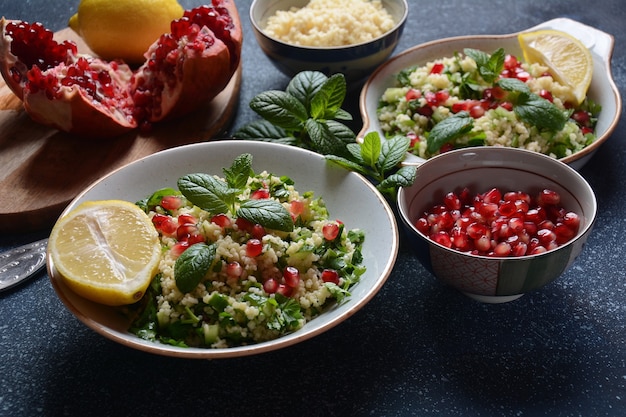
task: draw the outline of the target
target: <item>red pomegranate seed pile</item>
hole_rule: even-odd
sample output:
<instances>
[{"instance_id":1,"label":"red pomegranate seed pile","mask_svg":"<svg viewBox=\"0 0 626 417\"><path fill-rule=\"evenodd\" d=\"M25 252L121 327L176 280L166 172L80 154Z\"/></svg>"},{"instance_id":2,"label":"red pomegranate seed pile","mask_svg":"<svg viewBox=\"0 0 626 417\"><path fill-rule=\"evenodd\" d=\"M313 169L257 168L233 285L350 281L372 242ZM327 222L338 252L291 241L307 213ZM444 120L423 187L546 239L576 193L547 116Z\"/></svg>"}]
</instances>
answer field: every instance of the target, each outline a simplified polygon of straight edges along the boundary
<instances>
[{"instance_id":1,"label":"red pomegranate seed pile","mask_svg":"<svg viewBox=\"0 0 626 417\"><path fill-rule=\"evenodd\" d=\"M414 222L416 228L423 234L439 244L452 249L477 255L497 257L515 257L542 253L554 249L575 237L581 224L579 215L560 206L560 196L557 192L547 189L542 190L533 200L528 193L518 191L502 192L496 188L474 195L465 187L459 192L448 192L441 203L433 206Z\"/></svg>"}]
</instances>

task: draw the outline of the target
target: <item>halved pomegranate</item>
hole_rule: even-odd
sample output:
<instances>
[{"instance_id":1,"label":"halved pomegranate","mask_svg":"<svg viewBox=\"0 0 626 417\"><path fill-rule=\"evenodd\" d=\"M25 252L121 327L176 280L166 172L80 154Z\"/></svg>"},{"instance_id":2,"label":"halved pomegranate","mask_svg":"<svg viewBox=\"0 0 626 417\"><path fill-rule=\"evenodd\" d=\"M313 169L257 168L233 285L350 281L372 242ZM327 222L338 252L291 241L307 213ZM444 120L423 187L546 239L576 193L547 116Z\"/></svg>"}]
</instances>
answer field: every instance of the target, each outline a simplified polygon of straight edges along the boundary
<instances>
[{"instance_id":1,"label":"halved pomegranate","mask_svg":"<svg viewBox=\"0 0 626 417\"><path fill-rule=\"evenodd\" d=\"M212 0L212 4L186 11L183 17L172 22L171 33L162 35L146 52L146 62L134 72L124 63L115 61L108 62L92 56L78 54L76 45L70 41L59 43L52 39L53 34L40 24L5 20L0 20L0 71L7 84L15 94L23 100L25 109L35 121L72 133L97 137L109 137L168 118L182 116L218 95L227 85L239 64L242 40L242 35L238 12L232 0Z\"/></svg>"}]
</instances>

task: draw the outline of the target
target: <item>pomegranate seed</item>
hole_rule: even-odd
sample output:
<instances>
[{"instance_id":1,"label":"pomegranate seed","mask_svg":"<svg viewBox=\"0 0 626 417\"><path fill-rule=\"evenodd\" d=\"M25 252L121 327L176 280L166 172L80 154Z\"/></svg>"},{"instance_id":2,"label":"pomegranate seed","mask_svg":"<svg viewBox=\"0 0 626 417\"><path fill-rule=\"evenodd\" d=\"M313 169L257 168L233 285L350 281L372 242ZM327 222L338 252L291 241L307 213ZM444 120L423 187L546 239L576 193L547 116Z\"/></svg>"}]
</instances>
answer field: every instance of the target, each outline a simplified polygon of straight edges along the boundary
<instances>
[{"instance_id":1,"label":"pomegranate seed","mask_svg":"<svg viewBox=\"0 0 626 417\"><path fill-rule=\"evenodd\" d=\"M159 214L155 214L152 219L152 222L157 230L161 233L165 235L173 235L177 230L178 226L178 222L172 217L167 215Z\"/></svg>"},{"instance_id":2,"label":"pomegranate seed","mask_svg":"<svg viewBox=\"0 0 626 417\"><path fill-rule=\"evenodd\" d=\"M182 205L182 200L180 197L176 196L166 196L161 199L161 201L160 205L165 209L171 211L179 209Z\"/></svg>"},{"instance_id":3,"label":"pomegranate seed","mask_svg":"<svg viewBox=\"0 0 626 417\"><path fill-rule=\"evenodd\" d=\"M177 221L179 225L188 224L195 224L197 223L197 219L193 216L189 214L182 214L178 216Z\"/></svg>"},{"instance_id":4,"label":"pomegranate seed","mask_svg":"<svg viewBox=\"0 0 626 417\"><path fill-rule=\"evenodd\" d=\"M218 214L211 217L210 221L215 224L221 227L222 228L227 228L231 227L232 224L230 219L227 215L223 214Z\"/></svg>"},{"instance_id":5,"label":"pomegranate seed","mask_svg":"<svg viewBox=\"0 0 626 417\"><path fill-rule=\"evenodd\" d=\"M580 126L590 127L591 118L591 116L589 112L582 110L578 110L573 113L572 112L571 118Z\"/></svg>"},{"instance_id":6,"label":"pomegranate seed","mask_svg":"<svg viewBox=\"0 0 626 417\"><path fill-rule=\"evenodd\" d=\"M266 199L270 198L270 194L268 190L266 189L259 189L254 191L253 191L250 197L252 199L258 200L259 199Z\"/></svg>"},{"instance_id":7,"label":"pomegranate seed","mask_svg":"<svg viewBox=\"0 0 626 417\"><path fill-rule=\"evenodd\" d=\"M448 210L459 210L461 207L461 201L457 195L453 192L449 192L451 193L447 193L444 197L444 204Z\"/></svg>"},{"instance_id":8,"label":"pomegranate seed","mask_svg":"<svg viewBox=\"0 0 626 417\"><path fill-rule=\"evenodd\" d=\"M450 236L444 231L439 231L430 235L431 240L435 241L436 242L445 247L450 248L452 247L452 242Z\"/></svg>"},{"instance_id":9,"label":"pomegranate seed","mask_svg":"<svg viewBox=\"0 0 626 417\"><path fill-rule=\"evenodd\" d=\"M485 235L483 235L474 241L474 246L475 244L476 249L482 252L486 252L491 249L491 242L490 238Z\"/></svg>"},{"instance_id":10,"label":"pomegranate seed","mask_svg":"<svg viewBox=\"0 0 626 417\"><path fill-rule=\"evenodd\" d=\"M563 217L563 223L571 229L577 232L580 226L580 224L581 220L579 215L573 212L567 212Z\"/></svg>"},{"instance_id":11,"label":"pomegranate seed","mask_svg":"<svg viewBox=\"0 0 626 417\"><path fill-rule=\"evenodd\" d=\"M549 229L541 229L537 231L537 236L541 245L545 246L551 242L556 240L556 235L554 231Z\"/></svg>"},{"instance_id":12,"label":"pomegranate seed","mask_svg":"<svg viewBox=\"0 0 626 417\"><path fill-rule=\"evenodd\" d=\"M239 262L234 261L229 263L228 263L226 267L226 274L230 277L237 278L241 277L242 273L243 273L243 269Z\"/></svg>"},{"instance_id":13,"label":"pomegranate seed","mask_svg":"<svg viewBox=\"0 0 626 417\"><path fill-rule=\"evenodd\" d=\"M556 236L556 241L558 244L562 244L574 238L577 232L569 227L563 223L557 223L553 231Z\"/></svg>"},{"instance_id":14,"label":"pomegranate seed","mask_svg":"<svg viewBox=\"0 0 626 417\"><path fill-rule=\"evenodd\" d=\"M539 91L539 96L551 102L553 102L553 97L550 91L543 89Z\"/></svg>"},{"instance_id":15,"label":"pomegranate seed","mask_svg":"<svg viewBox=\"0 0 626 417\"><path fill-rule=\"evenodd\" d=\"M499 242L494 248L494 256L505 257L510 255L512 249L510 244L507 242Z\"/></svg>"},{"instance_id":16,"label":"pomegranate seed","mask_svg":"<svg viewBox=\"0 0 626 417\"><path fill-rule=\"evenodd\" d=\"M476 119L482 117L485 113L485 109L480 105L474 105L469 109L469 113L472 118Z\"/></svg>"},{"instance_id":17,"label":"pomegranate seed","mask_svg":"<svg viewBox=\"0 0 626 417\"><path fill-rule=\"evenodd\" d=\"M516 205L514 201L507 201L505 200L500 204L498 208L498 212L503 216L509 217L513 215L518 212Z\"/></svg>"},{"instance_id":18,"label":"pomegranate seed","mask_svg":"<svg viewBox=\"0 0 626 417\"><path fill-rule=\"evenodd\" d=\"M305 203L300 200L295 200L291 201L289 210L293 217L297 218L299 216L304 212L304 204Z\"/></svg>"},{"instance_id":19,"label":"pomegranate seed","mask_svg":"<svg viewBox=\"0 0 626 417\"><path fill-rule=\"evenodd\" d=\"M241 217L238 217L235 222L236 226L237 225L238 229L244 232L251 232L252 229L254 225L253 223Z\"/></svg>"},{"instance_id":20,"label":"pomegranate seed","mask_svg":"<svg viewBox=\"0 0 626 417\"><path fill-rule=\"evenodd\" d=\"M443 72L444 68L445 68L443 63L435 63L432 68L430 72L432 74L439 74Z\"/></svg>"},{"instance_id":21,"label":"pomegranate seed","mask_svg":"<svg viewBox=\"0 0 626 417\"><path fill-rule=\"evenodd\" d=\"M279 282L274 278L270 278L265 281L263 285L263 289L266 293L271 294L273 294L277 292L279 286Z\"/></svg>"},{"instance_id":22,"label":"pomegranate seed","mask_svg":"<svg viewBox=\"0 0 626 417\"><path fill-rule=\"evenodd\" d=\"M516 217L512 217L514 218L510 218L508 222L508 226L516 233L518 233L524 230L524 221L522 218Z\"/></svg>"},{"instance_id":23,"label":"pomegranate seed","mask_svg":"<svg viewBox=\"0 0 626 417\"><path fill-rule=\"evenodd\" d=\"M195 223L188 223L182 225L177 228L176 233L177 238L179 241L188 240L190 236L199 234L198 233L198 229Z\"/></svg>"},{"instance_id":24,"label":"pomegranate seed","mask_svg":"<svg viewBox=\"0 0 626 417\"><path fill-rule=\"evenodd\" d=\"M556 192L552 190L547 189L543 189L539 194L537 199L537 203L542 207L550 205L558 205L560 202L560 195Z\"/></svg>"},{"instance_id":25,"label":"pomegranate seed","mask_svg":"<svg viewBox=\"0 0 626 417\"><path fill-rule=\"evenodd\" d=\"M283 277L286 285L292 288L296 288L299 284L300 280L300 274L298 269L292 266L288 266L284 269L283 273Z\"/></svg>"},{"instance_id":26,"label":"pomegranate seed","mask_svg":"<svg viewBox=\"0 0 626 417\"><path fill-rule=\"evenodd\" d=\"M251 236L255 238L260 240L266 235L266 231L263 226L259 224L255 224L252 228L250 232Z\"/></svg>"},{"instance_id":27,"label":"pomegranate seed","mask_svg":"<svg viewBox=\"0 0 626 417\"><path fill-rule=\"evenodd\" d=\"M502 195L500 191L496 188L492 188L492 189L483 194L483 201L486 203L499 203L502 198Z\"/></svg>"},{"instance_id":28,"label":"pomegranate seed","mask_svg":"<svg viewBox=\"0 0 626 417\"><path fill-rule=\"evenodd\" d=\"M339 275L336 270L332 269L324 269L321 274L321 278L323 282L330 282L338 285L339 283Z\"/></svg>"},{"instance_id":29,"label":"pomegranate seed","mask_svg":"<svg viewBox=\"0 0 626 417\"><path fill-rule=\"evenodd\" d=\"M420 90L414 89L412 88L408 90L405 96L405 100L408 101L419 99L421 96L422 95Z\"/></svg>"},{"instance_id":30,"label":"pomegranate seed","mask_svg":"<svg viewBox=\"0 0 626 417\"><path fill-rule=\"evenodd\" d=\"M288 286L284 284L279 284L277 289L276 292L286 297L290 297L291 296L293 292L293 288Z\"/></svg>"},{"instance_id":31,"label":"pomegranate seed","mask_svg":"<svg viewBox=\"0 0 626 417\"><path fill-rule=\"evenodd\" d=\"M543 246L536 246L530 251L530 255L534 255L544 253L548 250Z\"/></svg>"},{"instance_id":32,"label":"pomegranate seed","mask_svg":"<svg viewBox=\"0 0 626 417\"><path fill-rule=\"evenodd\" d=\"M336 239L339 233L339 225L335 222L331 222L333 223L326 223L322 228L322 233L325 239L329 241L332 241Z\"/></svg>"},{"instance_id":33,"label":"pomegranate seed","mask_svg":"<svg viewBox=\"0 0 626 417\"><path fill-rule=\"evenodd\" d=\"M182 242L178 242L174 245L173 245L171 249L171 253L174 258L178 258L190 245L188 241L184 241Z\"/></svg>"},{"instance_id":34,"label":"pomegranate seed","mask_svg":"<svg viewBox=\"0 0 626 417\"><path fill-rule=\"evenodd\" d=\"M513 246L511 253L512 256L518 257L526 255L528 247L526 243L522 242L518 242L515 246Z\"/></svg>"},{"instance_id":35,"label":"pomegranate seed","mask_svg":"<svg viewBox=\"0 0 626 417\"><path fill-rule=\"evenodd\" d=\"M246 252L247 256L251 257L255 257L259 256L262 252L263 248L263 244L262 243L259 239L253 239L255 238L248 240L246 244Z\"/></svg>"}]
</instances>

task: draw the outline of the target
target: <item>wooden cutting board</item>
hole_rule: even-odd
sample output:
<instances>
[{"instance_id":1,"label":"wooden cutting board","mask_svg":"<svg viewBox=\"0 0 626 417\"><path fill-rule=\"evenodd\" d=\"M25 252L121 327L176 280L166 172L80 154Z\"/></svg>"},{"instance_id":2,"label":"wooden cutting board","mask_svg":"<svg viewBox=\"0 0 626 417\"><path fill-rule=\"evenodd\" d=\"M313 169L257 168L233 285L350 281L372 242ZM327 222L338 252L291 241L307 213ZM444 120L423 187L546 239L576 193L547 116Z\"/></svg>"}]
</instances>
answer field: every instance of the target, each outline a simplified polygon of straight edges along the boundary
<instances>
[{"instance_id":1,"label":"wooden cutting board","mask_svg":"<svg viewBox=\"0 0 626 417\"><path fill-rule=\"evenodd\" d=\"M51 227L67 204L84 189L99 178L126 164L161 150L181 145L209 140L223 134L231 121L237 107L241 82L241 66L223 92L210 102L183 118L155 125L150 133L133 132L111 139L93 139L86 137L76 137L33 122L23 109L22 103L11 91L0 76L0 233L39 230ZM80 52L89 52L88 48L70 28L55 33L55 38L59 40L71 39L77 43Z\"/></svg>"}]
</instances>

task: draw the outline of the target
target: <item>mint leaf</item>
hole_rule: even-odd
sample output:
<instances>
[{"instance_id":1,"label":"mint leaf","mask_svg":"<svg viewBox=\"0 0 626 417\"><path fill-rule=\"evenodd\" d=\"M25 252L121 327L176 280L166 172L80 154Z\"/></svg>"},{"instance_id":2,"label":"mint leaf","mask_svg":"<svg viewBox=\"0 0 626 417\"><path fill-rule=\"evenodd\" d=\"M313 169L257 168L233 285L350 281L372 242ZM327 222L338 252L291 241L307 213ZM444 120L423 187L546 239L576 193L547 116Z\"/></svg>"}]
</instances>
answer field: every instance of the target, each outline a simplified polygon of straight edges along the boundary
<instances>
[{"instance_id":1,"label":"mint leaf","mask_svg":"<svg viewBox=\"0 0 626 417\"><path fill-rule=\"evenodd\" d=\"M489 83L493 83L499 76L503 68L505 56L504 48L500 48L490 55L482 51L476 50L477 49L466 48L463 52L477 63L477 68L479 73L484 80Z\"/></svg>"},{"instance_id":2,"label":"mint leaf","mask_svg":"<svg viewBox=\"0 0 626 417\"><path fill-rule=\"evenodd\" d=\"M224 167L223 171L225 178L229 187L233 188L242 189L246 186L249 177L253 174L252 167L252 160L253 158L251 154L242 154L236 158L228 169Z\"/></svg>"},{"instance_id":3,"label":"mint leaf","mask_svg":"<svg viewBox=\"0 0 626 417\"><path fill-rule=\"evenodd\" d=\"M306 121L305 126L307 132L311 140L313 147L313 149L322 154L333 154L340 153L342 148L345 146L333 133L330 129L328 124L311 118Z\"/></svg>"},{"instance_id":4,"label":"mint leaf","mask_svg":"<svg viewBox=\"0 0 626 417\"><path fill-rule=\"evenodd\" d=\"M365 176L369 176L369 172L364 168L362 164L350 160L336 155L325 155L325 159L332 163L340 166L346 169L357 172Z\"/></svg>"},{"instance_id":5,"label":"mint leaf","mask_svg":"<svg viewBox=\"0 0 626 417\"><path fill-rule=\"evenodd\" d=\"M325 82L326 82L327 78L323 73L316 71L304 71L295 75L289 83L286 89L286 92L301 102L309 112L311 106L311 102L313 98L322 87Z\"/></svg>"},{"instance_id":6,"label":"mint leaf","mask_svg":"<svg viewBox=\"0 0 626 417\"><path fill-rule=\"evenodd\" d=\"M561 131L568 119L566 112L562 111L552 103L535 94L521 94L516 103L513 110L518 117L528 123L535 126L540 129L544 128L553 131Z\"/></svg>"},{"instance_id":7,"label":"mint leaf","mask_svg":"<svg viewBox=\"0 0 626 417\"><path fill-rule=\"evenodd\" d=\"M501 88L506 91L512 92L516 92L530 94L531 90L527 84L520 80L515 78L503 78L498 80L496 84Z\"/></svg>"},{"instance_id":8,"label":"mint leaf","mask_svg":"<svg viewBox=\"0 0 626 417\"><path fill-rule=\"evenodd\" d=\"M394 169L405 157L410 145L410 139L404 136L396 136L384 141L382 148L380 165L381 171L388 171Z\"/></svg>"},{"instance_id":9,"label":"mint leaf","mask_svg":"<svg viewBox=\"0 0 626 417\"><path fill-rule=\"evenodd\" d=\"M272 199L261 199L257 200L249 200L241 204L236 213L236 217L241 217L255 224L259 224L266 228L286 232L292 232L294 225L293 220L290 214L281 203Z\"/></svg>"},{"instance_id":10,"label":"mint leaf","mask_svg":"<svg viewBox=\"0 0 626 417\"><path fill-rule=\"evenodd\" d=\"M335 74L326 80L326 81L312 99L310 111L311 117L315 119L329 119L333 118L342 105L346 95L347 89L345 78L343 75Z\"/></svg>"},{"instance_id":11,"label":"mint leaf","mask_svg":"<svg viewBox=\"0 0 626 417\"><path fill-rule=\"evenodd\" d=\"M381 152L382 147L380 137L377 132L370 132L365 135L363 142L360 147L360 151L361 159L365 165L370 166L368 167L376 168Z\"/></svg>"},{"instance_id":12,"label":"mint leaf","mask_svg":"<svg viewBox=\"0 0 626 417\"><path fill-rule=\"evenodd\" d=\"M182 193L190 202L199 207L214 214L225 213L229 210L228 202L232 199L237 190L230 189L227 183L208 174L198 174L188 174L178 179L178 187Z\"/></svg>"},{"instance_id":13,"label":"mint leaf","mask_svg":"<svg viewBox=\"0 0 626 417\"><path fill-rule=\"evenodd\" d=\"M387 193L394 195L396 189L400 187L407 187L413 184L415 180L416 176L417 168L416 166L403 166L395 173L388 176L382 181L377 185L377 189L382 192Z\"/></svg>"},{"instance_id":14,"label":"mint leaf","mask_svg":"<svg viewBox=\"0 0 626 417\"><path fill-rule=\"evenodd\" d=\"M174 267L174 275L177 287L181 292L186 293L194 290L209 270L216 256L216 244L207 245L203 243L198 243L190 246L184 251L176 261Z\"/></svg>"},{"instance_id":15,"label":"mint leaf","mask_svg":"<svg viewBox=\"0 0 626 417\"><path fill-rule=\"evenodd\" d=\"M471 131L473 124L473 120L468 112L462 111L442 120L433 127L427 139L427 149L431 154L436 152L446 143L451 142L456 138Z\"/></svg>"},{"instance_id":16,"label":"mint leaf","mask_svg":"<svg viewBox=\"0 0 626 417\"><path fill-rule=\"evenodd\" d=\"M262 119L262 120L255 121L248 124L239 129L234 135L235 138L261 141L274 142L292 145L296 145L297 139L290 135L282 128L273 124L266 120Z\"/></svg>"},{"instance_id":17,"label":"mint leaf","mask_svg":"<svg viewBox=\"0 0 626 417\"><path fill-rule=\"evenodd\" d=\"M300 129L309 116L306 107L297 99L291 95L283 91L272 90L258 95L253 98L250 103L250 108L265 119L278 126L287 129Z\"/></svg>"},{"instance_id":18,"label":"mint leaf","mask_svg":"<svg viewBox=\"0 0 626 417\"><path fill-rule=\"evenodd\" d=\"M335 120L327 120L325 123L328 127L330 133L337 139L345 144L354 143L356 135L349 127L342 123Z\"/></svg>"}]
</instances>

